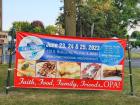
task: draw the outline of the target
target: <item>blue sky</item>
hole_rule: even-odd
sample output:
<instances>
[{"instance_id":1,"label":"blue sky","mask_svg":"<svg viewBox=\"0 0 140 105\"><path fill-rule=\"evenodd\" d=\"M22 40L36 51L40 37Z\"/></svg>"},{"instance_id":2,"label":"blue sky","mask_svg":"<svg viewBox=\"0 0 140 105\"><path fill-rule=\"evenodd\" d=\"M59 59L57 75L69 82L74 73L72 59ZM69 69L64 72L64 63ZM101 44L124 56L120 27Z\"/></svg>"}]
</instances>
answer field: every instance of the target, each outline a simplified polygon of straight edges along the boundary
<instances>
[{"instance_id":1,"label":"blue sky","mask_svg":"<svg viewBox=\"0 0 140 105\"><path fill-rule=\"evenodd\" d=\"M32 22L34 20L39 20L43 22L45 26L50 25L51 25L55 24L57 16L58 17L60 13L60 12L59 8L64 4L59 1L61 0L3 0L3 30L7 30L11 27L13 22L16 21L27 21Z\"/></svg>"}]
</instances>

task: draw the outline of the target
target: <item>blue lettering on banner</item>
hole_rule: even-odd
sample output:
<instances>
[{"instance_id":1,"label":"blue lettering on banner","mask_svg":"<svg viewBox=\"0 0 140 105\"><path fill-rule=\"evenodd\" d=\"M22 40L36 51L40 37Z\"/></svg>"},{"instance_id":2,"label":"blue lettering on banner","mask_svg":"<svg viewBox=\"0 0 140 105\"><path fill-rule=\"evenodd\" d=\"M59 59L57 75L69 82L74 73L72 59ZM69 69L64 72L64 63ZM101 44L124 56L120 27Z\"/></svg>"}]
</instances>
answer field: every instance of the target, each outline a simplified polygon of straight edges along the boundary
<instances>
[{"instance_id":1,"label":"blue lettering on banner","mask_svg":"<svg viewBox=\"0 0 140 105\"><path fill-rule=\"evenodd\" d=\"M123 59L124 55L124 50L122 46L122 45L117 42L106 42L108 43L104 43L101 47L99 53L99 55L101 63L103 63L109 65L115 65L119 64L122 59Z\"/></svg>"},{"instance_id":2,"label":"blue lettering on banner","mask_svg":"<svg viewBox=\"0 0 140 105\"><path fill-rule=\"evenodd\" d=\"M53 39L45 38L40 39L42 40L43 44L41 45L23 46L18 48L18 50L23 52L26 51L35 51L37 52L42 49L45 49L45 53L43 55L39 60L47 60L60 61L77 62L81 62L98 63L102 63L110 65L113 65L118 64L123 57L124 53L123 47L117 42L89 42L81 41L63 40Z\"/></svg>"},{"instance_id":3,"label":"blue lettering on banner","mask_svg":"<svg viewBox=\"0 0 140 105\"><path fill-rule=\"evenodd\" d=\"M42 39L42 40L46 47L45 52L45 54L39 59L42 60L49 60L60 61L77 62L93 62L91 63L98 62L96 63L100 62L99 56L99 52L100 48L103 43L99 42L91 42L77 41L65 40L49 39Z\"/></svg>"},{"instance_id":4,"label":"blue lettering on banner","mask_svg":"<svg viewBox=\"0 0 140 105\"><path fill-rule=\"evenodd\" d=\"M31 46L22 46L17 49L21 52L24 51L39 51L45 48L45 45L33 45Z\"/></svg>"}]
</instances>

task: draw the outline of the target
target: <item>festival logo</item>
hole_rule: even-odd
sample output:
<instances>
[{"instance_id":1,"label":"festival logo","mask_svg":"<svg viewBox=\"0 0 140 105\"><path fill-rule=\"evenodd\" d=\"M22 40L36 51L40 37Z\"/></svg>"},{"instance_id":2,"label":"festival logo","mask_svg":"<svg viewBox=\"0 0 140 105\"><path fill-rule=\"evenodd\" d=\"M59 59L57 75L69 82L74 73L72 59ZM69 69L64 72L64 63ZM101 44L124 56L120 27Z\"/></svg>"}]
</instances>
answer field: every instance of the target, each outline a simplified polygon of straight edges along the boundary
<instances>
[{"instance_id":1,"label":"festival logo","mask_svg":"<svg viewBox=\"0 0 140 105\"><path fill-rule=\"evenodd\" d=\"M42 41L42 40L34 36L29 36L24 38L23 38L20 43L19 46L18 50L24 59L29 60L36 60L40 59L43 55L45 51L45 46Z\"/></svg>"}]
</instances>

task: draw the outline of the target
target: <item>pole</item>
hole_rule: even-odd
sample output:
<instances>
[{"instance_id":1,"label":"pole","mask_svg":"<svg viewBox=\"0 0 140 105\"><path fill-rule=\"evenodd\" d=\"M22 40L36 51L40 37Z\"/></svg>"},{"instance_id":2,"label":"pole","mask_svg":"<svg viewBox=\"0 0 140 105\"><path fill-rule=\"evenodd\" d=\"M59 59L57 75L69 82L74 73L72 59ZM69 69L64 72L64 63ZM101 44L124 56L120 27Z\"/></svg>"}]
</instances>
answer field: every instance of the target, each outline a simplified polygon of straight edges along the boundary
<instances>
[{"instance_id":1,"label":"pole","mask_svg":"<svg viewBox=\"0 0 140 105\"><path fill-rule=\"evenodd\" d=\"M6 64L6 44L4 44L3 47L3 64Z\"/></svg>"},{"instance_id":2,"label":"pole","mask_svg":"<svg viewBox=\"0 0 140 105\"><path fill-rule=\"evenodd\" d=\"M13 35L15 31L15 29L12 29L12 36L11 34L12 38L10 42L10 52L9 57L8 70L7 74L6 87L6 93L7 95L10 88L10 76L12 68L12 62L13 48L14 40Z\"/></svg>"},{"instance_id":3,"label":"pole","mask_svg":"<svg viewBox=\"0 0 140 105\"><path fill-rule=\"evenodd\" d=\"M128 49L128 56L129 66L129 70L130 84L130 95L134 96L132 95L134 95L133 86L132 72L131 59L131 51L130 44L131 44L129 40L131 38L129 37L131 36L127 35Z\"/></svg>"},{"instance_id":4,"label":"pole","mask_svg":"<svg viewBox=\"0 0 140 105\"><path fill-rule=\"evenodd\" d=\"M11 72L12 68L11 70L12 60L12 40L10 43L10 52L9 59L8 70L7 74L6 87L6 94L8 94L8 91L10 87L10 76Z\"/></svg>"},{"instance_id":5,"label":"pole","mask_svg":"<svg viewBox=\"0 0 140 105\"><path fill-rule=\"evenodd\" d=\"M0 31L2 31L2 0L0 0Z\"/></svg>"},{"instance_id":6,"label":"pole","mask_svg":"<svg viewBox=\"0 0 140 105\"><path fill-rule=\"evenodd\" d=\"M0 45L0 64L2 64L3 56L2 57L3 51L3 45Z\"/></svg>"}]
</instances>

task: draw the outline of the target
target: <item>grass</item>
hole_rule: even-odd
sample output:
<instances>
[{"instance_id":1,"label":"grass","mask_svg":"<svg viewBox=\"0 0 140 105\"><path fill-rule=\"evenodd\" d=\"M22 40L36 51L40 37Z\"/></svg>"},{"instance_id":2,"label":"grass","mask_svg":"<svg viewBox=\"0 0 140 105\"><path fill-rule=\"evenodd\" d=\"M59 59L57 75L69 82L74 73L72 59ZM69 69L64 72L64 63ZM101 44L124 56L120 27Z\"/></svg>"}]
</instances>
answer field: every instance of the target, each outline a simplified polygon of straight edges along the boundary
<instances>
[{"instance_id":1,"label":"grass","mask_svg":"<svg viewBox=\"0 0 140 105\"><path fill-rule=\"evenodd\" d=\"M140 53L133 53L135 52L131 53L131 58L134 59L140 59ZM128 57L128 53L126 51L125 55L127 59Z\"/></svg>"},{"instance_id":2,"label":"grass","mask_svg":"<svg viewBox=\"0 0 140 105\"><path fill-rule=\"evenodd\" d=\"M0 105L140 105L140 69L138 68L133 69L134 79L133 77L134 82L134 86L135 96L130 96L129 93L130 92L129 85L129 81L128 70L126 67L125 72L125 84L124 88L122 92L103 91L83 91L65 90L51 90L43 89L45 90L39 89L14 89L10 91L8 95L6 95L4 91L5 83L7 72L7 65L0 65Z\"/></svg>"}]
</instances>

